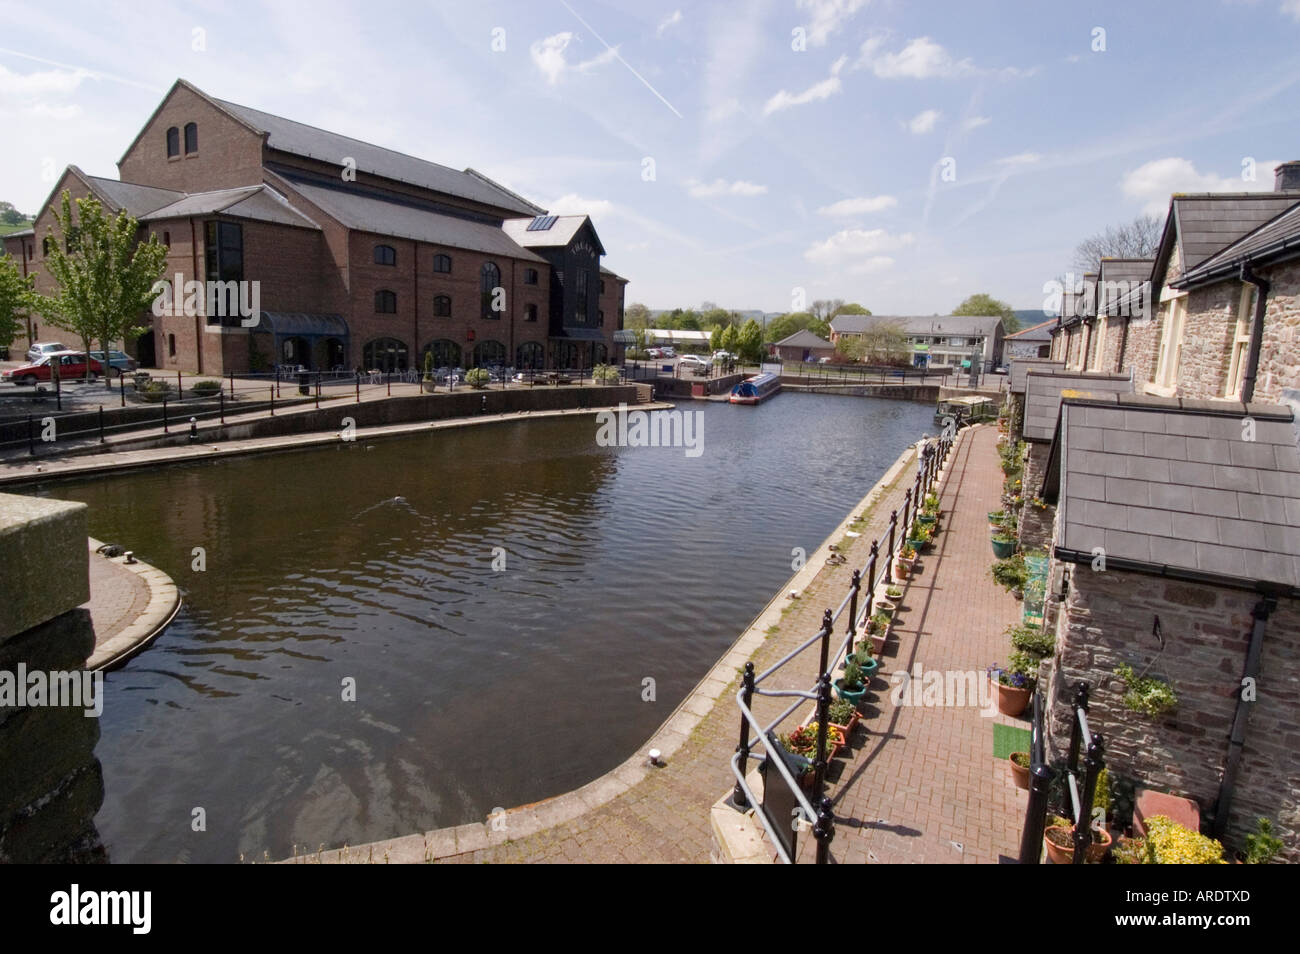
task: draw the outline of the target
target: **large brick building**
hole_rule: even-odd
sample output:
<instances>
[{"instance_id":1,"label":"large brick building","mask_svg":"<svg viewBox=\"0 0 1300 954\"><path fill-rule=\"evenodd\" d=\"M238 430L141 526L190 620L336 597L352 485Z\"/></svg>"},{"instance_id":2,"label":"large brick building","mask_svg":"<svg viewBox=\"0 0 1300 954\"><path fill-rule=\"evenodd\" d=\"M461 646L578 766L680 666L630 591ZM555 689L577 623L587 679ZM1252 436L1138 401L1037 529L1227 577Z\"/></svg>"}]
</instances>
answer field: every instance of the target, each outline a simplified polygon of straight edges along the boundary
<instances>
[{"instance_id":1,"label":"large brick building","mask_svg":"<svg viewBox=\"0 0 1300 954\"><path fill-rule=\"evenodd\" d=\"M588 216L555 216L472 169L460 171L219 99L179 79L118 161L119 181L91 176L69 166L29 230L4 237L4 247L43 292L54 290L42 264L45 242L61 240L54 214L65 189L75 198L94 195L111 211L125 210L169 249L165 278L170 282L240 282L256 288L257 315L220 317L205 299L195 315L182 308L143 316L150 329L130 345L143 365L215 374L300 365L315 369L394 369L421 366L428 351L437 366L504 364L519 367L583 367L617 358L616 332L622 327L625 280L600 265L605 250ZM20 353L32 341L67 336L32 316L13 350Z\"/></svg>"}]
</instances>

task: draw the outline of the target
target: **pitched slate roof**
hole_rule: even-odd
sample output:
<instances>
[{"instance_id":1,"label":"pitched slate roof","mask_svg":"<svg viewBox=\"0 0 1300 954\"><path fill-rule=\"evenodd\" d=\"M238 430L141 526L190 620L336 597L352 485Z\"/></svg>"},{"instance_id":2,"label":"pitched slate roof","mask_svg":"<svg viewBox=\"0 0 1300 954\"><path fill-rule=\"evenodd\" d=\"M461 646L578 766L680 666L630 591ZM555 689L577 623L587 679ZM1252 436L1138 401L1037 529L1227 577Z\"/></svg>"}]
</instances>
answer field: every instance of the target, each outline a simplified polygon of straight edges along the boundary
<instances>
[{"instance_id":1,"label":"pitched slate roof","mask_svg":"<svg viewBox=\"0 0 1300 954\"><path fill-rule=\"evenodd\" d=\"M1172 286L1180 289L1237 276L1241 263L1266 264L1300 255L1300 202L1182 275Z\"/></svg>"},{"instance_id":2,"label":"pitched slate roof","mask_svg":"<svg viewBox=\"0 0 1300 954\"><path fill-rule=\"evenodd\" d=\"M835 345L806 329L801 329L774 344L778 347L783 346L816 349L833 349Z\"/></svg>"},{"instance_id":3,"label":"pitched slate roof","mask_svg":"<svg viewBox=\"0 0 1300 954\"><path fill-rule=\"evenodd\" d=\"M836 315L830 322L831 330L843 334L859 334L876 324L886 322L899 325L906 334L939 336L943 335L964 336L990 336L1002 322L1001 316L930 316Z\"/></svg>"},{"instance_id":4,"label":"pitched slate roof","mask_svg":"<svg viewBox=\"0 0 1300 954\"><path fill-rule=\"evenodd\" d=\"M111 179L86 175L75 165L68 168L85 182L95 194L115 211L124 210L137 219L161 207L184 197L185 193Z\"/></svg>"},{"instance_id":5,"label":"pitched slate roof","mask_svg":"<svg viewBox=\"0 0 1300 954\"><path fill-rule=\"evenodd\" d=\"M501 228L518 244L525 247L564 247L568 245L583 225L590 221L587 215L568 215L564 216L541 216L505 220ZM547 226L543 228L530 227L535 224ZM600 254L604 254L604 247L599 247ZM598 237L596 245L600 246Z\"/></svg>"},{"instance_id":6,"label":"pitched slate roof","mask_svg":"<svg viewBox=\"0 0 1300 954\"><path fill-rule=\"evenodd\" d=\"M292 188L349 228L384 235L412 239L424 242L543 263L542 258L516 244L502 229L490 224L447 215L349 190L322 186L303 181L293 181Z\"/></svg>"},{"instance_id":7,"label":"pitched slate roof","mask_svg":"<svg viewBox=\"0 0 1300 954\"><path fill-rule=\"evenodd\" d=\"M1093 394L1133 393L1134 385L1131 375L1071 373L1064 374L1043 372L1031 368L1026 377L1026 391L1023 436L1027 441L1050 442L1055 434L1064 393Z\"/></svg>"},{"instance_id":8,"label":"pitched slate roof","mask_svg":"<svg viewBox=\"0 0 1300 954\"><path fill-rule=\"evenodd\" d=\"M1016 358L1010 363L1009 386L1010 393L1024 394L1026 389L1026 375L1032 370L1047 372L1057 369L1064 370L1065 362L1042 358Z\"/></svg>"},{"instance_id":9,"label":"pitched slate roof","mask_svg":"<svg viewBox=\"0 0 1300 954\"><path fill-rule=\"evenodd\" d=\"M1057 325L1057 318L1051 318L1006 336L1005 341L1033 342L1046 342L1052 339L1051 329Z\"/></svg>"},{"instance_id":10,"label":"pitched slate roof","mask_svg":"<svg viewBox=\"0 0 1300 954\"><path fill-rule=\"evenodd\" d=\"M1154 398L1146 395L1121 394L1097 398L1068 398L1063 402L1060 432L1049 468L1049 481L1055 472L1059 499L1057 557L1091 559L1095 547L1103 547L1109 569L1129 568L1254 587L1257 581L1283 586L1300 596L1300 450L1291 409L1281 406ZM1243 418L1254 420L1254 440L1244 440Z\"/></svg>"},{"instance_id":11,"label":"pitched slate roof","mask_svg":"<svg viewBox=\"0 0 1300 954\"><path fill-rule=\"evenodd\" d=\"M266 137L266 146L275 150L340 165L347 156L353 158L359 171L459 197L523 215L541 214L544 210L472 169L457 170L422 159L248 107L211 97L195 89L199 93Z\"/></svg>"},{"instance_id":12,"label":"pitched slate roof","mask_svg":"<svg viewBox=\"0 0 1300 954\"><path fill-rule=\"evenodd\" d=\"M140 217L140 221L153 221L172 218L218 214L316 229L318 225L305 215L290 206L284 197L268 186L258 185L184 195L179 200Z\"/></svg>"},{"instance_id":13,"label":"pitched slate roof","mask_svg":"<svg viewBox=\"0 0 1300 954\"><path fill-rule=\"evenodd\" d=\"M1128 314L1135 314L1142 304L1145 297L1150 299L1149 284L1154 263L1153 259L1102 258L1097 279L1096 302L1096 315L1115 315L1123 313L1123 307L1129 308Z\"/></svg>"},{"instance_id":14,"label":"pitched slate roof","mask_svg":"<svg viewBox=\"0 0 1300 954\"><path fill-rule=\"evenodd\" d=\"M1175 195L1171 202L1171 214L1175 217L1182 254L1182 267L1184 271L1190 270L1238 239L1293 206L1300 202L1300 192L1262 192L1258 193L1216 193Z\"/></svg>"}]
</instances>

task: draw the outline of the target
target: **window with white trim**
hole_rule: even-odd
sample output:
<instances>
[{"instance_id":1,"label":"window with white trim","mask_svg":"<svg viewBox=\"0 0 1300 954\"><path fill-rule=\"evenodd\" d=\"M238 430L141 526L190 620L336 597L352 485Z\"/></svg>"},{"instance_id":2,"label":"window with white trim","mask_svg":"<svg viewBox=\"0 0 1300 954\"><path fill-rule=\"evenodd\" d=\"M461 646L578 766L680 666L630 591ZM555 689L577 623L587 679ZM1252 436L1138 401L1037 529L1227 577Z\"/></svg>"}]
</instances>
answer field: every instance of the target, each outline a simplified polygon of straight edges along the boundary
<instances>
[{"instance_id":1,"label":"window with white trim","mask_svg":"<svg viewBox=\"0 0 1300 954\"><path fill-rule=\"evenodd\" d=\"M1102 364L1106 333L1107 319L1099 316L1094 323L1092 333L1095 339L1093 349L1092 359L1089 363L1088 371L1099 371Z\"/></svg>"},{"instance_id":2,"label":"window with white trim","mask_svg":"<svg viewBox=\"0 0 1300 954\"><path fill-rule=\"evenodd\" d=\"M1231 399L1239 399L1249 352L1253 316L1258 290L1255 285L1243 284L1231 348L1228 372L1224 397Z\"/></svg>"},{"instance_id":3,"label":"window with white trim","mask_svg":"<svg viewBox=\"0 0 1300 954\"><path fill-rule=\"evenodd\" d=\"M1162 326L1162 334L1158 356L1155 384L1162 388L1172 389L1177 385L1179 364L1187 306L1186 295L1169 300L1169 308Z\"/></svg>"}]
</instances>

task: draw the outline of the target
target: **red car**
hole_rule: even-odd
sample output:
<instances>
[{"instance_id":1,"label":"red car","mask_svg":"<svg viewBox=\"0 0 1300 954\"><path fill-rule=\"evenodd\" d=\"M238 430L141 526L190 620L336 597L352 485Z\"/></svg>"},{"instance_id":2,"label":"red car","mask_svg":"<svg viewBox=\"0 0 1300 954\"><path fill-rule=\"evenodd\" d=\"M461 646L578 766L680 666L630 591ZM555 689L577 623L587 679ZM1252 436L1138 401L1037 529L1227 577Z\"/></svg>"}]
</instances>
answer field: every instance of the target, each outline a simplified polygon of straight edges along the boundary
<instances>
[{"instance_id":1,"label":"red car","mask_svg":"<svg viewBox=\"0 0 1300 954\"><path fill-rule=\"evenodd\" d=\"M92 358L88 359L84 352L64 351L48 355L31 364L3 372L0 379L16 385L33 385L39 382L52 382L52 367L57 363L61 383L68 383L82 380L87 374L87 364L89 360L89 378L93 381L104 373L103 364Z\"/></svg>"}]
</instances>

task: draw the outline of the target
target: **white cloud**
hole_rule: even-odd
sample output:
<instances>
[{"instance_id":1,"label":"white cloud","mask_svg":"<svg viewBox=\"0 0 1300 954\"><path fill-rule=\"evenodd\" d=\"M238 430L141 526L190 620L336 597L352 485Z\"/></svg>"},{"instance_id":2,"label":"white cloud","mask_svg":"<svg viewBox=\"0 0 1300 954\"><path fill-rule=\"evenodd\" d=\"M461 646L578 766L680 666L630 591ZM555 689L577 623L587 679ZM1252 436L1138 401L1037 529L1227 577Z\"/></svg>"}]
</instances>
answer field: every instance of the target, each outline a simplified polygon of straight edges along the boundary
<instances>
[{"instance_id":1,"label":"white cloud","mask_svg":"<svg viewBox=\"0 0 1300 954\"><path fill-rule=\"evenodd\" d=\"M696 198L708 198L728 195L750 197L767 193L767 186L740 180L729 182L721 177L710 183L705 183L694 180L688 180L689 194Z\"/></svg>"},{"instance_id":2,"label":"white cloud","mask_svg":"<svg viewBox=\"0 0 1300 954\"><path fill-rule=\"evenodd\" d=\"M77 92L83 81L92 77L91 72L80 69L55 69L25 73L15 73L0 65L0 115L28 115L66 121L82 114L80 105L61 102L66 98Z\"/></svg>"},{"instance_id":3,"label":"white cloud","mask_svg":"<svg viewBox=\"0 0 1300 954\"><path fill-rule=\"evenodd\" d=\"M1190 160L1177 157L1169 157L1148 162L1126 173L1121 180L1121 189L1128 198L1144 201L1143 212L1160 216L1167 210L1171 194L1177 192L1242 192L1271 190L1273 186L1273 169L1278 165L1278 160L1255 163L1255 181L1242 180L1241 175L1225 176L1199 172Z\"/></svg>"},{"instance_id":4,"label":"white cloud","mask_svg":"<svg viewBox=\"0 0 1300 954\"><path fill-rule=\"evenodd\" d=\"M1298 22L1300 22L1300 0L1284 0L1280 9L1281 12L1290 16Z\"/></svg>"},{"instance_id":5,"label":"white cloud","mask_svg":"<svg viewBox=\"0 0 1300 954\"><path fill-rule=\"evenodd\" d=\"M847 229L836 233L821 242L816 242L804 251L804 258L812 264L827 267L847 269L851 273L861 273L879 270L891 266L895 260L883 253L911 244L914 237L909 233L893 235L882 229Z\"/></svg>"},{"instance_id":6,"label":"white cloud","mask_svg":"<svg viewBox=\"0 0 1300 954\"><path fill-rule=\"evenodd\" d=\"M838 217L859 215L875 213L898 205L895 196L885 195L875 196L844 199L818 209L819 214Z\"/></svg>"},{"instance_id":7,"label":"white cloud","mask_svg":"<svg viewBox=\"0 0 1300 954\"><path fill-rule=\"evenodd\" d=\"M938 120L942 116L939 111L932 109L927 109L913 117L906 125L911 134L925 134L933 131Z\"/></svg>"},{"instance_id":8,"label":"white cloud","mask_svg":"<svg viewBox=\"0 0 1300 954\"><path fill-rule=\"evenodd\" d=\"M817 83L800 93L794 94L782 89L768 99L764 106L764 116L787 108L825 99L841 91L842 85L839 74L847 62L847 56L841 56L831 66L831 74L828 78Z\"/></svg>"},{"instance_id":9,"label":"white cloud","mask_svg":"<svg viewBox=\"0 0 1300 954\"><path fill-rule=\"evenodd\" d=\"M970 131L988 124L992 121L989 117L981 116L972 116L963 121L962 126L963 131Z\"/></svg>"},{"instance_id":10,"label":"white cloud","mask_svg":"<svg viewBox=\"0 0 1300 954\"><path fill-rule=\"evenodd\" d=\"M1015 166L1036 164L1043 158L1041 154L1030 152L1025 152L997 159L996 162L1001 165L1008 166Z\"/></svg>"},{"instance_id":11,"label":"white cloud","mask_svg":"<svg viewBox=\"0 0 1300 954\"><path fill-rule=\"evenodd\" d=\"M549 214L560 215L576 215L585 214L595 219L615 214L615 206L610 200L586 198L575 193L568 193L542 205L547 209Z\"/></svg>"},{"instance_id":12,"label":"white cloud","mask_svg":"<svg viewBox=\"0 0 1300 954\"><path fill-rule=\"evenodd\" d=\"M849 19L868 4L869 0L798 0L797 7L810 12L810 21L807 27L807 35L809 43L814 46L822 46Z\"/></svg>"},{"instance_id":13,"label":"white cloud","mask_svg":"<svg viewBox=\"0 0 1300 954\"><path fill-rule=\"evenodd\" d=\"M884 79L911 79L954 78L995 73L1011 76L1030 75L1036 71L1011 68L992 70L977 67L969 57L957 61L944 47L925 36L912 39L899 52L882 52L888 36L878 33L863 42L855 68L868 68L878 77Z\"/></svg>"},{"instance_id":14,"label":"white cloud","mask_svg":"<svg viewBox=\"0 0 1300 954\"><path fill-rule=\"evenodd\" d=\"M571 65L566 58L565 51L575 38L574 33L566 31L535 41L530 48L530 55L534 63L550 85L557 84L566 71L585 72L614 60L617 55L617 47L611 47L591 59Z\"/></svg>"},{"instance_id":15,"label":"white cloud","mask_svg":"<svg viewBox=\"0 0 1300 954\"><path fill-rule=\"evenodd\" d=\"M683 18L682 11L679 9L663 19L659 24L656 31L656 36L662 36L666 30L680 23Z\"/></svg>"},{"instance_id":16,"label":"white cloud","mask_svg":"<svg viewBox=\"0 0 1300 954\"><path fill-rule=\"evenodd\" d=\"M730 97L708 108L706 115L707 120L712 123L719 122L741 112L741 104L738 98Z\"/></svg>"}]
</instances>

